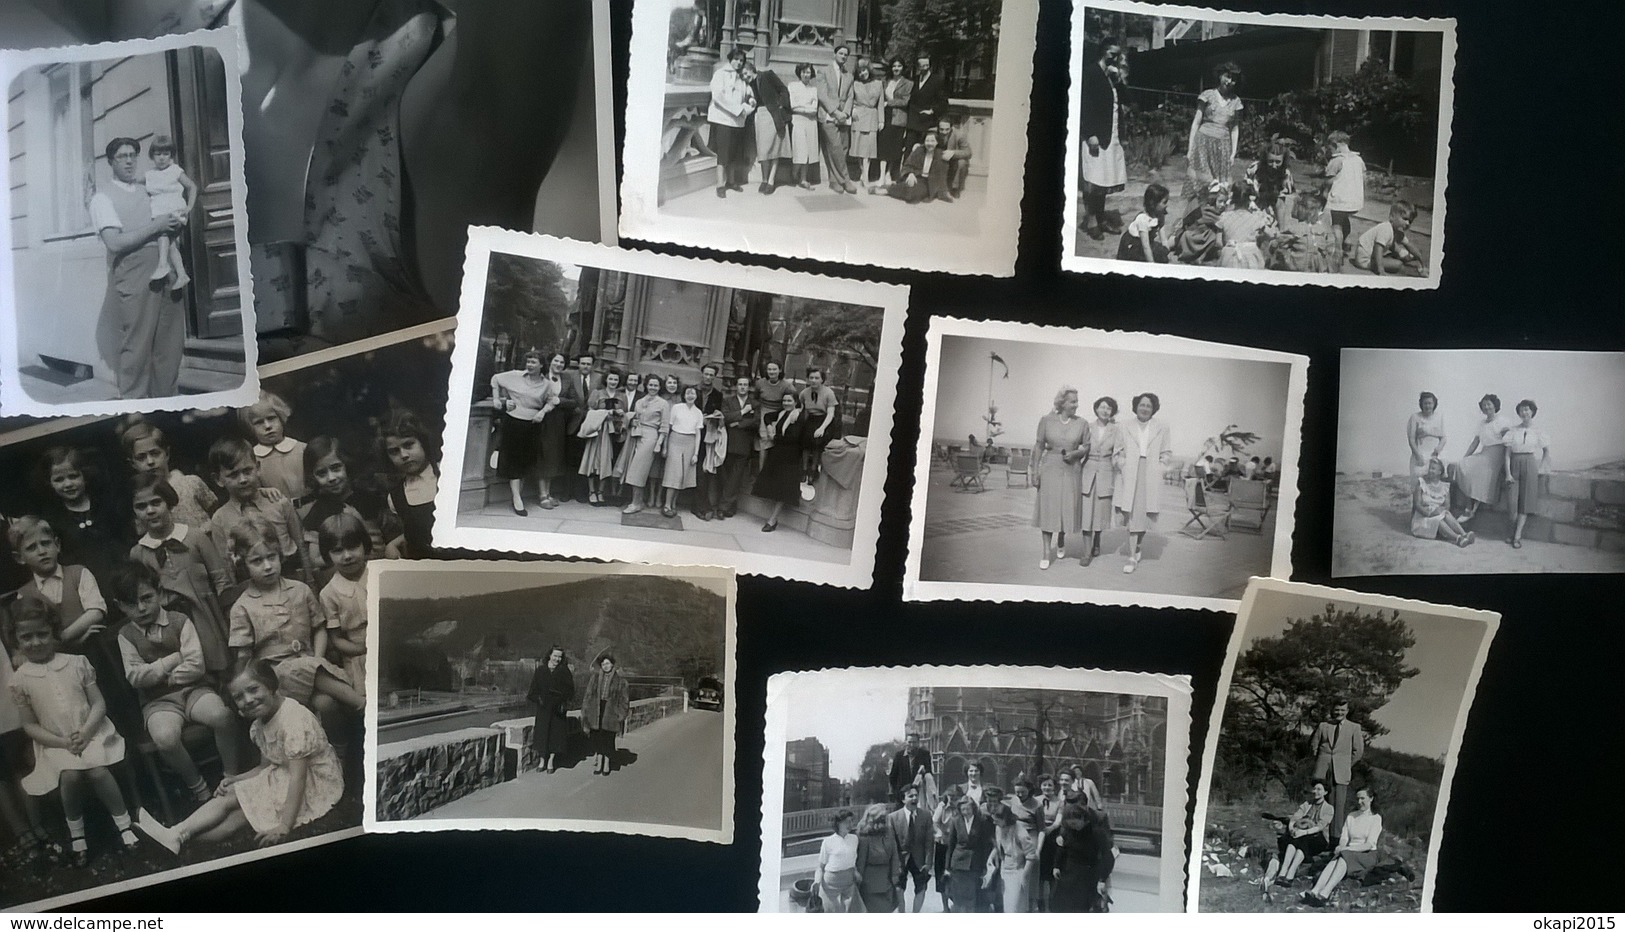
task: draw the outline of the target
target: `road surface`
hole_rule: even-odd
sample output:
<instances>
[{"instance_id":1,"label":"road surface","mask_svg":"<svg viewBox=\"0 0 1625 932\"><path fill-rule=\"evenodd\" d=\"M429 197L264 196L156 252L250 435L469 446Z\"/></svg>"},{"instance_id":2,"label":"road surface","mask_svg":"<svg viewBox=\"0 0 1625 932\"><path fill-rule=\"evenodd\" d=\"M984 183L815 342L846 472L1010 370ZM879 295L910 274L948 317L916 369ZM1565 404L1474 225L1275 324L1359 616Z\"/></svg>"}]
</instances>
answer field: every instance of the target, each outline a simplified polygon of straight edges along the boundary
<instances>
[{"instance_id":1,"label":"road surface","mask_svg":"<svg viewBox=\"0 0 1625 932\"><path fill-rule=\"evenodd\" d=\"M663 719L628 733L619 743L622 759L633 753L637 758L609 776L594 776L590 758L553 774L530 772L503 784L480 791L417 817L421 819L572 819L629 822L718 830L721 826L723 806L732 802L723 798L723 715L714 712L691 711Z\"/></svg>"},{"instance_id":2,"label":"road surface","mask_svg":"<svg viewBox=\"0 0 1625 932\"><path fill-rule=\"evenodd\" d=\"M1112 912L1153 912L1161 909L1158 898L1160 859L1152 855L1126 854L1117 859L1111 880ZM800 912L801 907L790 902L789 890L796 880L811 877L816 869L818 856L815 854L781 859L781 888L778 908L779 912ZM938 913L943 912L942 901L933 883L924 903L923 912ZM906 896L912 906L913 885L911 880Z\"/></svg>"},{"instance_id":3,"label":"road surface","mask_svg":"<svg viewBox=\"0 0 1625 932\"><path fill-rule=\"evenodd\" d=\"M444 733L470 727L484 727L503 720L532 717L535 712L523 705L509 707L481 709L439 716L421 720L413 720L380 727L378 743L382 745L426 735Z\"/></svg>"}]
</instances>

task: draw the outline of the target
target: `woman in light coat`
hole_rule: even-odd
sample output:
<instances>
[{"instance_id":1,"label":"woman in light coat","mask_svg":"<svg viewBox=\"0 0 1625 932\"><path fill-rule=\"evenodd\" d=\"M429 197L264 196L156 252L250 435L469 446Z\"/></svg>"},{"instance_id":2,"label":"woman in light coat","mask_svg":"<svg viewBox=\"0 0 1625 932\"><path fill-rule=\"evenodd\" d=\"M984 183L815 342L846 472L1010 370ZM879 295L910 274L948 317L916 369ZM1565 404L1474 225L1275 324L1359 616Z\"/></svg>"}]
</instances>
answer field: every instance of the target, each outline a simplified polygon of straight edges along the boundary
<instances>
[{"instance_id":1,"label":"woman in light coat","mask_svg":"<svg viewBox=\"0 0 1625 932\"><path fill-rule=\"evenodd\" d=\"M1161 486L1161 470L1171 459L1171 433L1166 423L1156 420L1155 416L1160 409L1160 399L1152 392L1134 396L1131 406L1136 417L1118 428L1119 444L1114 460L1117 470L1113 498L1115 507L1130 532L1130 556L1122 571L1133 574L1142 558L1141 546L1146 532L1152 527L1160 510Z\"/></svg>"}]
</instances>

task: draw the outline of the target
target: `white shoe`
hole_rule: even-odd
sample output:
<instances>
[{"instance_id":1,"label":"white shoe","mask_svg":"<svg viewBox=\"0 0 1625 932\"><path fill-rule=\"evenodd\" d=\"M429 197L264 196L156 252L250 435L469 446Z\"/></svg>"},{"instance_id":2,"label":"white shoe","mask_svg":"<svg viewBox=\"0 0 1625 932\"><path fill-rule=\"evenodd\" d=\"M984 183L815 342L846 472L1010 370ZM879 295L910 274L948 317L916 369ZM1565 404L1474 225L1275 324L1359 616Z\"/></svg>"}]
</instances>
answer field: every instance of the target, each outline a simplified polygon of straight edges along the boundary
<instances>
[{"instance_id":1,"label":"white shoe","mask_svg":"<svg viewBox=\"0 0 1625 932\"><path fill-rule=\"evenodd\" d=\"M1052 561L1048 558L1044 558L1039 561L1039 568L1042 570L1047 570L1051 565Z\"/></svg>"},{"instance_id":2,"label":"white shoe","mask_svg":"<svg viewBox=\"0 0 1625 932\"><path fill-rule=\"evenodd\" d=\"M174 829L159 822L148 812L143 808L138 809L134 827L157 843L161 845L174 854L179 854L181 849L181 841Z\"/></svg>"},{"instance_id":3,"label":"white shoe","mask_svg":"<svg viewBox=\"0 0 1625 932\"><path fill-rule=\"evenodd\" d=\"M1062 544L1057 547L1056 554L1056 559L1064 559L1066 556L1066 548L1065 544Z\"/></svg>"},{"instance_id":4,"label":"white shoe","mask_svg":"<svg viewBox=\"0 0 1625 932\"><path fill-rule=\"evenodd\" d=\"M1131 574L1135 572L1140 561L1141 557L1138 554L1123 566L1122 572L1126 574Z\"/></svg>"}]
</instances>

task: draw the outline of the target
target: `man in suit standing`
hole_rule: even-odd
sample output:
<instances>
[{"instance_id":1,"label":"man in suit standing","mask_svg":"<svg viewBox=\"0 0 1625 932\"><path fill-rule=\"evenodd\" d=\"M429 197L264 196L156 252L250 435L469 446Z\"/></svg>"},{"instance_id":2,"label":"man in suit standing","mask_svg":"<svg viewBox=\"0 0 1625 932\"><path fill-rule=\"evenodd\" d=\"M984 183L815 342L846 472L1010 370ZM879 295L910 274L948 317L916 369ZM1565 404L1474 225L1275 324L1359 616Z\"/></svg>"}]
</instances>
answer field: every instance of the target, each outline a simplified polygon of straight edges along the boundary
<instances>
[{"instance_id":1,"label":"man in suit standing","mask_svg":"<svg viewBox=\"0 0 1625 932\"><path fill-rule=\"evenodd\" d=\"M948 163L946 177L947 189L954 198L962 196L968 177L973 151L968 135L952 116L944 115L938 120L936 128L939 142L939 153Z\"/></svg>"},{"instance_id":2,"label":"man in suit standing","mask_svg":"<svg viewBox=\"0 0 1625 932\"><path fill-rule=\"evenodd\" d=\"M709 362L702 365L697 404L706 420L700 438L700 466L697 479L697 488L692 511L700 520L708 521L713 518L720 502L722 485L722 471L707 472L705 466L715 446L717 433L723 429L722 409L724 400L723 391L714 384L720 368L716 363Z\"/></svg>"},{"instance_id":3,"label":"man in suit standing","mask_svg":"<svg viewBox=\"0 0 1625 932\"><path fill-rule=\"evenodd\" d=\"M560 485L558 497L563 500L574 499L584 503L588 501L586 484L577 472L586 442L577 436L586 415L589 395L592 389L591 378L594 356L590 353L582 353L577 356L574 367L566 369L562 374L559 406L567 412L565 454L568 471Z\"/></svg>"},{"instance_id":4,"label":"man in suit standing","mask_svg":"<svg viewBox=\"0 0 1625 932\"><path fill-rule=\"evenodd\" d=\"M934 849L934 835L930 816L919 807L920 789L910 784L902 793L902 807L889 815L888 820L904 869L899 881L898 896L899 912L906 909L904 897L909 879L914 881L914 893L911 912L921 912L926 894L926 885L932 873Z\"/></svg>"},{"instance_id":5,"label":"man in suit standing","mask_svg":"<svg viewBox=\"0 0 1625 932\"><path fill-rule=\"evenodd\" d=\"M900 801L905 790L914 785L919 774L932 772L932 763L930 753L920 745L919 734L909 733L907 746L898 750L890 763L888 779L894 801Z\"/></svg>"},{"instance_id":6,"label":"man in suit standing","mask_svg":"<svg viewBox=\"0 0 1625 932\"><path fill-rule=\"evenodd\" d=\"M908 137L905 141L905 150L920 142L927 131L935 128L940 118L946 114L949 99L944 75L932 70L931 56L922 51L917 58L916 84L908 105Z\"/></svg>"},{"instance_id":7,"label":"man in suit standing","mask_svg":"<svg viewBox=\"0 0 1625 932\"><path fill-rule=\"evenodd\" d=\"M951 902L951 912L968 913L976 911L980 896L981 884L994 843L994 824L981 810L976 799L965 795L959 797L955 813L948 819L944 829L944 845L946 849L947 894Z\"/></svg>"},{"instance_id":8,"label":"man in suit standing","mask_svg":"<svg viewBox=\"0 0 1625 932\"><path fill-rule=\"evenodd\" d=\"M724 519L735 515L761 422L761 415L752 398L752 382L748 376L741 375L734 379L734 392L724 397L721 408L722 422L727 434L727 447L723 466L721 499L717 506L717 517Z\"/></svg>"},{"instance_id":9,"label":"man in suit standing","mask_svg":"<svg viewBox=\"0 0 1625 932\"><path fill-rule=\"evenodd\" d=\"M1332 707L1331 722L1319 722L1312 740L1312 749L1315 759L1313 778L1322 780L1331 786L1334 811L1330 835L1334 840L1340 835L1347 812L1347 801L1353 766L1363 758L1364 750L1363 729L1356 723L1348 720L1350 704L1346 699L1338 699Z\"/></svg>"},{"instance_id":10,"label":"man in suit standing","mask_svg":"<svg viewBox=\"0 0 1625 932\"><path fill-rule=\"evenodd\" d=\"M847 143L849 138L854 78L847 68L850 51L843 43L835 49L833 63L820 70L817 78L818 118L825 171L831 189L843 193L857 193L858 187L849 177L847 162Z\"/></svg>"}]
</instances>

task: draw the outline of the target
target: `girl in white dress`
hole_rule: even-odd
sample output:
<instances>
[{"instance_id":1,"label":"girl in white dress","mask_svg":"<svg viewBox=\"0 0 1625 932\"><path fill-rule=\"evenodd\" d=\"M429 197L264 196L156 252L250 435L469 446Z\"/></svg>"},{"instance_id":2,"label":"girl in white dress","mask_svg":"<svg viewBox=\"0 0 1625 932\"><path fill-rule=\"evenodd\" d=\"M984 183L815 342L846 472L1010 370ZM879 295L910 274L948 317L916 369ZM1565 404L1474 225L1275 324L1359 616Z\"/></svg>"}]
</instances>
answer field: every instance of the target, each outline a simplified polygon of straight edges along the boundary
<instances>
[{"instance_id":1,"label":"girl in white dress","mask_svg":"<svg viewBox=\"0 0 1625 932\"><path fill-rule=\"evenodd\" d=\"M59 789L71 841L71 863L77 867L89 866L84 813L87 791L95 794L112 817L126 850L137 844L124 798L108 766L124 760L124 742L107 714L106 702L97 686L95 671L85 656L58 652L63 624L57 607L42 599L24 594L12 605L7 616L9 638L23 658L10 683L11 694L21 718L23 731L34 741L35 767L20 783L27 795L39 798Z\"/></svg>"},{"instance_id":2,"label":"girl in white dress","mask_svg":"<svg viewBox=\"0 0 1625 932\"><path fill-rule=\"evenodd\" d=\"M176 854L193 839L218 843L248 828L255 832L257 843L262 847L284 842L293 830L330 812L345 790L340 763L316 716L297 701L280 696L274 665L264 660L253 663L230 683L230 693L240 715L251 720L250 735L261 754L262 764L246 773L224 778L215 796L172 829L144 817L141 828L155 840Z\"/></svg>"},{"instance_id":3,"label":"girl in white dress","mask_svg":"<svg viewBox=\"0 0 1625 932\"><path fill-rule=\"evenodd\" d=\"M148 150L154 167L146 172L144 181L150 200L152 220L161 220L175 214L190 217L199 188L175 161L176 154L173 142L169 136L160 134L154 137ZM185 270L176 232L158 236L159 260L151 278L157 282L173 275L172 288L177 291L186 287L190 280Z\"/></svg>"},{"instance_id":4,"label":"girl in white dress","mask_svg":"<svg viewBox=\"0 0 1625 932\"><path fill-rule=\"evenodd\" d=\"M699 436L704 424L704 415L698 404L698 387L690 385L683 388L680 401L672 405L670 410L669 429L665 447L665 464L662 484L664 488L664 507L662 513L667 517L674 517L677 512L676 504L679 492L697 486L697 467L700 450Z\"/></svg>"}]
</instances>

